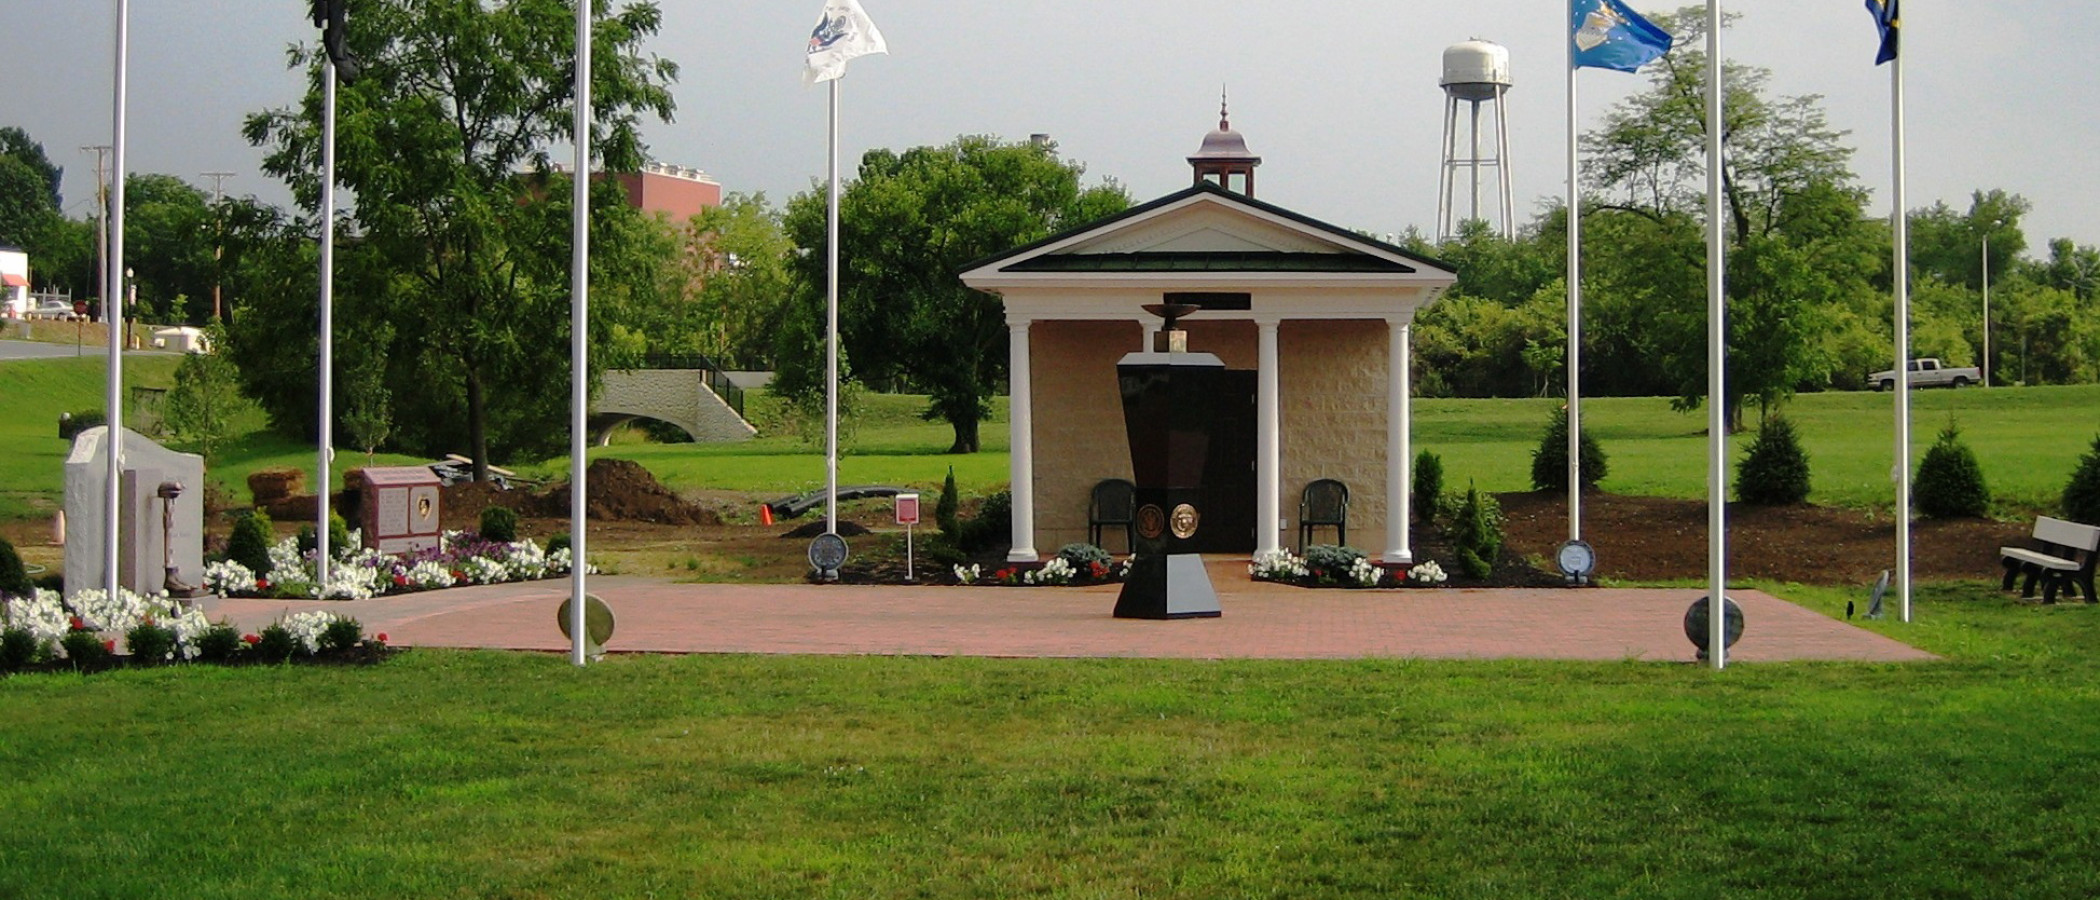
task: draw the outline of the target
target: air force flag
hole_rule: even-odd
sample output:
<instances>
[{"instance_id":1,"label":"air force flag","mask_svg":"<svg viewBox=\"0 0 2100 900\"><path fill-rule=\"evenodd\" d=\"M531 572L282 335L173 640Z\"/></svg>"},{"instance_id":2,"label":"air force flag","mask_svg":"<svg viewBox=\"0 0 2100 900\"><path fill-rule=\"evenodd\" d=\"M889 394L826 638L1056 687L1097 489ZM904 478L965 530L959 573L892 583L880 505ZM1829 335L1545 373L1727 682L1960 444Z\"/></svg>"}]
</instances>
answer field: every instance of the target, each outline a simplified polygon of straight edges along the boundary
<instances>
[{"instance_id":1,"label":"air force flag","mask_svg":"<svg viewBox=\"0 0 2100 900\"><path fill-rule=\"evenodd\" d=\"M1667 52L1672 45L1674 38L1617 0L1572 0L1570 7L1574 66L1593 67L1632 72Z\"/></svg>"},{"instance_id":2,"label":"air force flag","mask_svg":"<svg viewBox=\"0 0 2100 900\"><path fill-rule=\"evenodd\" d=\"M887 52L885 40L856 0L827 0L820 20L808 40L804 81L809 84L833 80L844 75L847 62L860 56Z\"/></svg>"}]
</instances>

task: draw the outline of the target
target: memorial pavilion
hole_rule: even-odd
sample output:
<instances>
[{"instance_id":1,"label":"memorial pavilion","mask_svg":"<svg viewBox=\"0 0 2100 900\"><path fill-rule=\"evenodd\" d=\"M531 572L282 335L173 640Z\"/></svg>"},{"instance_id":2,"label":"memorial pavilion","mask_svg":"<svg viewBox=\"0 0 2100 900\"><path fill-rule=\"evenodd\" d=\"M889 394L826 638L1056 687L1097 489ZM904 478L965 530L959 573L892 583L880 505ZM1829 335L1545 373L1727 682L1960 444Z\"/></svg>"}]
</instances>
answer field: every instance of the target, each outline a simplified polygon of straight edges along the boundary
<instances>
[{"instance_id":1,"label":"memorial pavilion","mask_svg":"<svg viewBox=\"0 0 2100 900\"><path fill-rule=\"evenodd\" d=\"M1413 317L1455 283L1448 265L1254 198L1254 169L1260 164L1222 111L1219 125L1191 158L1193 186L1062 234L972 264L960 276L966 285L1001 298L1010 330L1012 561L1036 561L1064 544L1088 540L1089 500L1097 482L1132 476L1115 366L1122 354L1150 346L1161 321L1140 308L1169 299L1202 308L1182 321L1191 349L1216 353L1230 368L1213 431L1204 552L1256 553L1288 546L1296 539L1300 492L1314 479L1340 479L1350 490L1348 541L1387 563L1413 562L1406 511L1410 484L1409 337Z\"/></svg>"}]
</instances>

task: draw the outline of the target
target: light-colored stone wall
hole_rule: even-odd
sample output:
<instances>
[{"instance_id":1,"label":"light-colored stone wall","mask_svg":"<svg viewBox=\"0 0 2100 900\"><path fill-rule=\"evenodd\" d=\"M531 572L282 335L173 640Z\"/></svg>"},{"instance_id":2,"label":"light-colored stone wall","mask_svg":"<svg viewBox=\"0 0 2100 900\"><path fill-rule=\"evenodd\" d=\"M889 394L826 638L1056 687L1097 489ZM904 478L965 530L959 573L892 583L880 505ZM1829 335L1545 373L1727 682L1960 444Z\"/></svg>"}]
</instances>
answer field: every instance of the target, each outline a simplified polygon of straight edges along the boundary
<instances>
[{"instance_id":1,"label":"light-colored stone wall","mask_svg":"<svg viewBox=\"0 0 2100 900\"><path fill-rule=\"evenodd\" d=\"M1298 512L1305 484L1322 477L1341 480L1349 488L1348 544L1375 556L1383 550L1386 533L1386 450L1389 338L1386 322L1349 320L1285 321L1279 327L1282 504L1278 507L1288 522L1283 546L1296 548L1299 531ZM1324 527L1316 533L1314 540L1324 544L1334 539Z\"/></svg>"},{"instance_id":2,"label":"light-colored stone wall","mask_svg":"<svg viewBox=\"0 0 2100 900\"><path fill-rule=\"evenodd\" d=\"M1092 488L1100 479L1133 477L1115 367L1122 355L1137 350L1143 337L1139 325L1134 321L1037 321L1029 328L1033 406L1035 534L1035 547L1047 557L1064 544L1088 540L1087 513ZM1103 536L1112 552L1122 552L1121 539Z\"/></svg>"},{"instance_id":3,"label":"light-colored stone wall","mask_svg":"<svg viewBox=\"0 0 2100 900\"><path fill-rule=\"evenodd\" d=\"M594 414L626 414L657 419L685 428L697 442L725 442L749 440L757 431L707 386L703 371L687 369L639 370L607 370L602 376L600 390L591 407Z\"/></svg>"},{"instance_id":4,"label":"light-colored stone wall","mask_svg":"<svg viewBox=\"0 0 2100 900\"><path fill-rule=\"evenodd\" d=\"M1385 547L1388 336L1383 320L1284 321L1279 330L1282 454L1280 511L1285 522L1283 546L1296 548L1299 501L1306 483L1322 477L1341 479L1350 489L1349 544L1375 555ZM1093 485L1104 478L1132 478L1114 368L1117 359L1140 345L1143 333L1136 322L1037 321L1029 327L1034 401L1036 545L1046 556L1065 543L1087 540L1087 507ZM1232 369L1255 369L1258 359L1258 327L1248 321L1197 321L1188 323L1191 350L1214 352ZM1121 551L1120 539L1105 537L1113 550ZM1332 541L1331 533L1323 529L1315 540Z\"/></svg>"}]
</instances>

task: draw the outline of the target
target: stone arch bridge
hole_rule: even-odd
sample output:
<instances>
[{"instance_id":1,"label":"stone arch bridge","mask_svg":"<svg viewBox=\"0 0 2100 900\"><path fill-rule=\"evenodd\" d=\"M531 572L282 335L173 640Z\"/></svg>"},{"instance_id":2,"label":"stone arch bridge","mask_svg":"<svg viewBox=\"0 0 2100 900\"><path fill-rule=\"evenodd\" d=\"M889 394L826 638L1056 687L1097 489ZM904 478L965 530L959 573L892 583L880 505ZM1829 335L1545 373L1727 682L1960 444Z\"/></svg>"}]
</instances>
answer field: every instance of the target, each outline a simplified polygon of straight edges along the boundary
<instances>
[{"instance_id":1,"label":"stone arch bridge","mask_svg":"<svg viewBox=\"0 0 2100 900\"><path fill-rule=\"evenodd\" d=\"M756 435L756 429L742 416L743 391L730 383L726 375L701 360L658 362L659 367L605 371L590 407L590 428L601 446L617 426L638 418L656 419L684 429L696 442L726 442L747 440Z\"/></svg>"}]
</instances>

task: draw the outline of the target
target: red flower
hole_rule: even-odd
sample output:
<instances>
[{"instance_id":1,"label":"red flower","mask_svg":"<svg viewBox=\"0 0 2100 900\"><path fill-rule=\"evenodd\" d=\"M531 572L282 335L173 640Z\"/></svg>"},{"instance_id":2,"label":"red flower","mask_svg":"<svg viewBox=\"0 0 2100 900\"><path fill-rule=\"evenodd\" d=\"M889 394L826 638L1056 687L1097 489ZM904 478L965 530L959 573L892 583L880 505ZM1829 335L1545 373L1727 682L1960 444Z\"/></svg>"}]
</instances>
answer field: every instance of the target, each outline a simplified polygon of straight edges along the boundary
<instances>
[{"instance_id":1,"label":"red flower","mask_svg":"<svg viewBox=\"0 0 2100 900\"><path fill-rule=\"evenodd\" d=\"M466 576L462 570L453 570L451 573L452 578L456 581L462 581L466 580Z\"/></svg>"},{"instance_id":2,"label":"red flower","mask_svg":"<svg viewBox=\"0 0 2100 900\"><path fill-rule=\"evenodd\" d=\"M110 653L115 653L115 641L112 639L108 639L103 642L106 651Z\"/></svg>"},{"instance_id":3,"label":"red flower","mask_svg":"<svg viewBox=\"0 0 2100 900\"><path fill-rule=\"evenodd\" d=\"M406 586L408 583L408 578L404 575L395 575L393 578L393 583L397 586Z\"/></svg>"},{"instance_id":4,"label":"red flower","mask_svg":"<svg viewBox=\"0 0 2100 900\"><path fill-rule=\"evenodd\" d=\"M260 638L257 634L251 633L243 635L241 639L244 643L251 645L255 645L260 642Z\"/></svg>"},{"instance_id":5,"label":"red flower","mask_svg":"<svg viewBox=\"0 0 2100 900\"><path fill-rule=\"evenodd\" d=\"M70 629L75 631L86 630L83 620L79 616L70 617Z\"/></svg>"},{"instance_id":6,"label":"red flower","mask_svg":"<svg viewBox=\"0 0 2100 900\"><path fill-rule=\"evenodd\" d=\"M994 578L999 581L1005 582L1009 582L1015 579L1016 575L1016 570L1011 567L1003 568L994 573Z\"/></svg>"},{"instance_id":7,"label":"red flower","mask_svg":"<svg viewBox=\"0 0 2100 900\"><path fill-rule=\"evenodd\" d=\"M1089 570L1091 577L1098 580L1105 578L1109 570L1108 564L1098 561L1093 561L1089 563Z\"/></svg>"},{"instance_id":8,"label":"red flower","mask_svg":"<svg viewBox=\"0 0 2100 900\"><path fill-rule=\"evenodd\" d=\"M376 640L382 644L387 643L389 639L387 633L381 632L375 636Z\"/></svg>"},{"instance_id":9,"label":"red flower","mask_svg":"<svg viewBox=\"0 0 2100 900\"><path fill-rule=\"evenodd\" d=\"M259 590L267 590L269 587L269 582L264 578L258 578L255 583L256 589Z\"/></svg>"}]
</instances>

